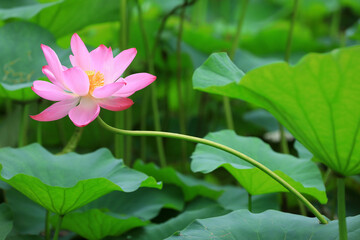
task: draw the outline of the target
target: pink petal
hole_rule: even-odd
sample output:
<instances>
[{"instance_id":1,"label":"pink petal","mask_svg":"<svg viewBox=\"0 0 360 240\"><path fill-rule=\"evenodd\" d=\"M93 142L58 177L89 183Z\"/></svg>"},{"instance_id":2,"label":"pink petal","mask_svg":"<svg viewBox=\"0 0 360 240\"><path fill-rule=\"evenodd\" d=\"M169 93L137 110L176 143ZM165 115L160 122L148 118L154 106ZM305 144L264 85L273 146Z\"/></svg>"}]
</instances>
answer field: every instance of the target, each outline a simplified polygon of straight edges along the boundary
<instances>
[{"instance_id":1,"label":"pink petal","mask_svg":"<svg viewBox=\"0 0 360 240\"><path fill-rule=\"evenodd\" d=\"M76 126L81 127L88 125L91 122L99 115L100 109L99 105L92 99L89 97L84 97L80 99L80 104L76 107L70 110L69 115L69 116L71 120Z\"/></svg>"},{"instance_id":2,"label":"pink petal","mask_svg":"<svg viewBox=\"0 0 360 240\"><path fill-rule=\"evenodd\" d=\"M43 98L52 101L58 101L75 98L73 97L75 96L66 92L61 88L51 83L44 81L40 81L38 80L33 82L32 90L38 95Z\"/></svg>"},{"instance_id":3,"label":"pink petal","mask_svg":"<svg viewBox=\"0 0 360 240\"><path fill-rule=\"evenodd\" d=\"M70 109L74 108L78 103L79 102L79 98L72 98L74 99L69 99L58 102L45 109L44 111L37 115L29 116L33 119L39 121L52 121L60 119L64 117L69 113Z\"/></svg>"},{"instance_id":4,"label":"pink petal","mask_svg":"<svg viewBox=\"0 0 360 240\"><path fill-rule=\"evenodd\" d=\"M104 86L95 88L92 94L93 97L98 98L105 98L111 96L116 92L120 90L124 85L125 87L125 82L121 81L119 81L105 85Z\"/></svg>"},{"instance_id":5,"label":"pink petal","mask_svg":"<svg viewBox=\"0 0 360 240\"><path fill-rule=\"evenodd\" d=\"M99 46L99 47L90 52L93 64L93 67L95 71L99 71L104 74L104 80L105 84L109 83L114 82L112 77L113 73L113 57L111 48L107 48L106 46L102 45Z\"/></svg>"},{"instance_id":6,"label":"pink petal","mask_svg":"<svg viewBox=\"0 0 360 240\"><path fill-rule=\"evenodd\" d=\"M56 79L52 72L50 71L50 67L47 65L46 65L42 67L42 71L52 83L58 86L59 86L63 85L59 83Z\"/></svg>"},{"instance_id":7,"label":"pink petal","mask_svg":"<svg viewBox=\"0 0 360 240\"><path fill-rule=\"evenodd\" d=\"M61 84L63 81L63 69L58 57L54 51L49 47L45 45L41 44L41 47L43 51L45 57L48 64L48 71L45 72L51 71L50 72L54 75L53 80L59 81Z\"/></svg>"},{"instance_id":8,"label":"pink petal","mask_svg":"<svg viewBox=\"0 0 360 240\"><path fill-rule=\"evenodd\" d=\"M132 74L125 78L126 85L113 95L117 96L126 97L127 97L131 95L135 92L144 88L153 82L156 78L156 76L146 73L138 73L136 74Z\"/></svg>"},{"instance_id":9,"label":"pink petal","mask_svg":"<svg viewBox=\"0 0 360 240\"><path fill-rule=\"evenodd\" d=\"M121 52L114 58L114 64L113 81L114 81L120 77L133 60L135 57L137 53L137 50L134 48L130 48L132 49L128 49Z\"/></svg>"},{"instance_id":10,"label":"pink petal","mask_svg":"<svg viewBox=\"0 0 360 240\"><path fill-rule=\"evenodd\" d=\"M89 84L89 79L86 73L78 67L74 67L64 71L64 83L67 88L72 92L80 96L84 96L88 94L89 90L90 82Z\"/></svg>"},{"instance_id":11,"label":"pink petal","mask_svg":"<svg viewBox=\"0 0 360 240\"><path fill-rule=\"evenodd\" d=\"M76 66L81 68L85 71L89 71L93 70L92 67L92 63L90 55L85 45L79 36L76 33L72 35L71 42L71 48L74 55L75 56L70 56L70 60L74 67Z\"/></svg>"},{"instance_id":12,"label":"pink petal","mask_svg":"<svg viewBox=\"0 0 360 240\"><path fill-rule=\"evenodd\" d=\"M98 100L99 105L103 108L113 111L121 111L127 109L133 105L133 101L132 100L128 98L116 97L111 97L107 98Z\"/></svg>"}]
</instances>

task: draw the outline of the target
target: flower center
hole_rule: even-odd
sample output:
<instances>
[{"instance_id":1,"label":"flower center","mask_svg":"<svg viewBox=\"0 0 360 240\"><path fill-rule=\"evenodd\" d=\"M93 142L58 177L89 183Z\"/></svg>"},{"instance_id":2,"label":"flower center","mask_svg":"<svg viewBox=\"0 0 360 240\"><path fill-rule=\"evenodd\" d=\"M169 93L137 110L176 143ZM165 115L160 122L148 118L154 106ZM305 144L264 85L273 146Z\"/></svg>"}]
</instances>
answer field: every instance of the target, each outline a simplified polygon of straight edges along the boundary
<instances>
[{"instance_id":1,"label":"flower center","mask_svg":"<svg viewBox=\"0 0 360 240\"><path fill-rule=\"evenodd\" d=\"M88 76L90 85L89 89L89 93L92 93L95 89L95 88L99 87L104 86L104 75L102 73L93 71L85 71L85 72Z\"/></svg>"}]
</instances>

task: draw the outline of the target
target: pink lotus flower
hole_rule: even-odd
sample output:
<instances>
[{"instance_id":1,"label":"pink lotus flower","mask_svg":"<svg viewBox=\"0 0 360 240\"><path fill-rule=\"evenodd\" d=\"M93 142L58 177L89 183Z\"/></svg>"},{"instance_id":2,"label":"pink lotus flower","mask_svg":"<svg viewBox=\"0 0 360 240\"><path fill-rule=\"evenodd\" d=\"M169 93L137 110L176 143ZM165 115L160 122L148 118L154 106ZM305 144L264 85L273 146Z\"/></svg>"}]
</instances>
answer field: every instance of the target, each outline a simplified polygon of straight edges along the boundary
<instances>
[{"instance_id":1,"label":"pink lotus flower","mask_svg":"<svg viewBox=\"0 0 360 240\"><path fill-rule=\"evenodd\" d=\"M133 103L129 96L152 83L157 77L147 73L137 73L124 78L120 77L133 60L137 52L135 48L128 49L121 52L114 59L111 48L101 45L97 48L89 53L85 45L76 33L72 36L71 43L71 48L74 55L70 55L70 60L73 67L68 69L64 66L62 66L55 52L49 47L45 45L40 45L43 51L48 64L41 69L51 82L36 80L33 84L32 89L36 94L45 99L52 101L58 101L37 115L31 116L34 120L41 121L52 121L60 119L68 115L71 120L76 126L81 127L85 126L91 122L99 115L100 107L113 111L121 111L130 107Z\"/></svg>"}]
</instances>

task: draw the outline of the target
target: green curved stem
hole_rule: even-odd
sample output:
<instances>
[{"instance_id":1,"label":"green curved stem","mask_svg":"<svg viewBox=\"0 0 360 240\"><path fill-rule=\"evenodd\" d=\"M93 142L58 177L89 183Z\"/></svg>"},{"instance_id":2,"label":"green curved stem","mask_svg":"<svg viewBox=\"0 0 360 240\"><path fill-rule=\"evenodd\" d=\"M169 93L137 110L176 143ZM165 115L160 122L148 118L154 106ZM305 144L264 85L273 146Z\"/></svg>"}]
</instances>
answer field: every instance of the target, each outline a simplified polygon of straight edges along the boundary
<instances>
[{"instance_id":1,"label":"green curved stem","mask_svg":"<svg viewBox=\"0 0 360 240\"><path fill-rule=\"evenodd\" d=\"M135 136L143 136L164 137L178 139L192 142L199 143L214 147L234 155L244 160L249 163L258 168L279 183L284 187L290 192L294 194L301 201L305 204L308 208L319 220L322 224L326 224L327 221L318 211L304 196L288 183L274 172L262 164L248 156L227 146L205 139L176 133L153 131L138 131L118 129L108 125L99 117L97 119L101 126L108 130L118 134L128 135Z\"/></svg>"},{"instance_id":2,"label":"green curved stem","mask_svg":"<svg viewBox=\"0 0 360 240\"><path fill-rule=\"evenodd\" d=\"M338 213L338 218L339 234L340 240L347 240L347 232L346 215L346 211L345 192L345 179L340 177L338 177L337 182L337 189Z\"/></svg>"},{"instance_id":3,"label":"green curved stem","mask_svg":"<svg viewBox=\"0 0 360 240\"><path fill-rule=\"evenodd\" d=\"M59 215L57 224L56 226L54 235L53 240L58 240L60 229L61 231L61 227L62 221L64 216L63 215Z\"/></svg>"},{"instance_id":4,"label":"green curved stem","mask_svg":"<svg viewBox=\"0 0 360 240\"><path fill-rule=\"evenodd\" d=\"M65 154L74 151L75 147L76 148L79 141L82 135L84 128L82 127L76 127L76 128L73 134L67 144L60 153L56 154L58 155Z\"/></svg>"}]
</instances>

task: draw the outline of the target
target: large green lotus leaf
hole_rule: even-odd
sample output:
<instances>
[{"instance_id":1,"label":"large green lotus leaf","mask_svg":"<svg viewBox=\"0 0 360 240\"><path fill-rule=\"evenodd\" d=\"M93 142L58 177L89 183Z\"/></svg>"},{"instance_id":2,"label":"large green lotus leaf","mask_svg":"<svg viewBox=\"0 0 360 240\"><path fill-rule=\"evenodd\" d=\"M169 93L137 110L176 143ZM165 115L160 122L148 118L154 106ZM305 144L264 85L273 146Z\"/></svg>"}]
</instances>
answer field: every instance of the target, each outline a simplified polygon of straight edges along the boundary
<instances>
[{"instance_id":1,"label":"large green lotus leaf","mask_svg":"<svg viewBox=\"0 0 360 240\"><path fill-rule=\"evenodd\" d=\"M287 213L271 210L257 214L251 213L246 210L238 210L223 216L205 219L199 219L195 221L185 229L177 234L167 239L212 239L216 240L239 239L260 239L265 240L280 239L303 240L332 240L339 239L338 226L338 221L332 221L326 225L320 224L316 218L311 218L303 216ZM360 238L360 232L359 228L360 222L360 215L347 218L348 240L355 240Z\"/></svg>"},{"instance_id":2,"label":"large green lotus leaf","mask_svg":"<svg viewBox=\"0 0 360 240\"><path fill-rule=\"evenodd\" d=\"M354 175L360 173L360 113L359 109L360 103L360 74L359 76L360 46L337 50L324 54L310 54L303 58L296 66L292 67L285 63L272 64L249 72L241 81L240 86L243 91L239 97L265 108L275 116L314 156L318 160L329 166L333 170L343 175Z\"/></svg>"},{"instance_id":3,"label":"large green lotus leaf","mask_svg":"<svg viewBox=\"0 0 360 240\"><path fill-rule=\"evenodd\" d=\"M41 26L49 30L56 38L73 33L89 25L104 22L115 21L119 19L119 1L103 0L63 0L61 3L44 9L32 19Z\"/></svg>"},{"instance_id":4,"label":"large green lotus leaf","mask_svg":"<svg viewBox=\"0 0 360 240\"><path fill-rule=\"evenodd\" d=\"M108 149L100 149L92 153L84 154L69 153L64 155L54 155L49 152L38 144L32 144L25 147L17 149L9 148L0 149L0 163L2 167L0 178L34 201L52 212L63 215L88 203L112 191L118 191L131 192L136 190L140 187L151 187L160 188L161 184L157 183L154 179L140 172L125 167L122 161L114 158Z\"/></svg>"},{"instance_id":5,"label":"large green lotus leaf","mask_svg":"<svg viewBox=\"0 0 360 240\"><path fill-rule=\"evenodd\" d=\"M61 228L75 232L87 239L101 239L107 236L114 236L119 235L133 228L149 224L151 219L158 215L159 211L163 208L168 208L180 211L183 207L184 203L182 194L180 189L174 186L165 186L162 190L146 188L140 189L132 193L114 192L108 194L73 212L66 215Z\"/></svg>"},{"instance_id":6,"label":"large green lotus leaf","mask_svg":"<svg viewBox=\"0 0 360 240\"><path fill-rule=\"evenodd\" d=\"M226 53L213 53L204 63L204 64L195 70L193 77L193 88L203 91L232 97L236 97L240 94L240 90L238 86L239 80L246 74L238 68L230 59Z\"/></svg>"},{"instance_id":7,"label":"large green lotus leaf","mask_svg":"<svg viewBox=\"0 0 360 240\"><path fill-rule=\"evenodd\" d=\"M45 8L61 2L62 1L45 3L41 4L35 0L12 0L10 1L0 1L0 19L5 20L10 18L14 18L29 19L34 16L41 10Z\"/></svg>"},{"instance_id":8,"label":"large green lotus leaf","mask_svg":"<svg viewBox=\"0 0 360 240\"><path fill-rule=\"evenodd\" d=\"M242 99L260 106L274 115L289 131L299 141L313 154L315 159L327 165L334 171L347 176L360 173L360 112L357 108L360 104L360 77L358 73L359 68L360 46L338 49L326 54L308 54L295 67L284 63L273 64L252 70L241 79L238 68L231 73L225 72L231 70L225 66L233 63L222 53L212 55L195 73L193 78L194 88L204 91ZM216 78L220 70L223 70L223 78L220 82Z\"/></svg>"},{"instance_id":9,"label":"large green lotus leaf","mask_svg":"<svg viewBox=\"0 0 360 240\"><path fill-rule=\"evenodd\" d=\"M8 204L12 211L13 215L13 219L14 225L13 232L16 232L18 234L32 234L37 235L44 230L45 213L45 209L40 206L13 188L9 188L5 193Z\"/></svg>"},{"instance_id":10,"label":"large green lotus leaf","mask_svg":"<svg viewBox=\"0 0 360 240\"><path fill-rule=\"evenodd\" d=\"M62 229L66 229L75 232L86 239L95 240L102 239L107 236L116 236L121 234L131 229L149 224L149 221L140 219L140 218L115 214L102 209L91 209L87 211L82 213L78 212L72 212L65 216L62 225Z\"/></svg>"},{"instance_id":11,"label":"large green lotus leaf","mask_svg":"<svg viewBox=\"0 0 360 240\"><path fill-rule=\"evenodd\" d=\"M281 154L273 151L269 145L265 143L260 139L255 137L244 137L238 136L231 130L224 130L208 134L205 138L232 148L258 161L276 173L300 192L313 196L322 203L326 203L327 199L325 189L320 172L315 163L309 160L303 159L299 159L293 156L286 154ZM239 158L231 154L209 146L198 143L192 155L192 159L191 167L192 171L197 172L209 173L218 168L223 167L233 175L236 179L250 194L255 195L276 192L286 192L287 190L281 185L259 169Z\"/></svg>"},{"instance_id":12,"label":"large green lotus leaf","mask_svg":"<svg viewBox=\"0 0 360 240\"><path fill-rule=\"evenodd\" d=\"M202 198L198 198L191 202L184 211L177 216L163 223L159 224L151 224L139 229L132 231L117 239L125 239L148 240L162 240L170 236L176 232L181 230L184 228L196 219L201 218L206 218L224 215L230 211L225 210L215 202L213 200Z\"/></svg>"},{"instance_id":13,"label":"large green lotus leaf","mask_svg":"<svg viewBox=\"0 0 360 240\"><path fill-rule=\"evenodd\" d=\"M9 234L12 229L13 225L12 214L10 207L6 204L5 205L4 203L0 205L0 240L5 240L7 235Z\"/></svg>"},{"instance_id":14,"label":"large green lotus leaf","mask_svg":"<svg viewBox=\"0 0 360 240\"><path fill-rule=\"evenodd\" d=\"M248 209L248 192L244 189L239 187L231 186L227 186L225 192L219 197L218 201L221 206L225 209L231 210ZM251 203L252 201L252 207L251 211L255 213L262 212L269 209L280 210L280 203L279 194L273 193L269 194L265 194L257 195L252 196Z\"/></svg>"},{"instance_id":15,"label":"large green lotus leaf","mask_svg":"<svg viewBox=\"0 0 360 240\"><path fill-rule=\"evenodd\" d=\"M0 97L12 99L12 100L27 101L39 98L31 89L32 82L43 76L42 71L42 66L46 65L46 63L40 44L50 45L57 53L64 66L69 62L68 58L69 54L69 50L62 50L55 45L54 46L55 40L51 33L35 24L27 22L10 22L0 28L0 65L2 66L0 69Z\"/></svg>"},{"instance_id":16,"label":"large green lotus leaf","mask_svg":"<svg viewBox=\"0 0 360 240\"><path fill-rule=\"evenodd\" d=\"M158 180L168 184L173 184L181 188L184 195L185 201L189 201L198 196L202 196L214 199L218 198L222 194L223 190L221 188L211 184L203 180L197 179L191 176L184 175L169 167L160 168L153 163L148 163L146 164L139 160L133 165L133 168L146 174L152 176Z\"/></svg>"}]
</instances>

